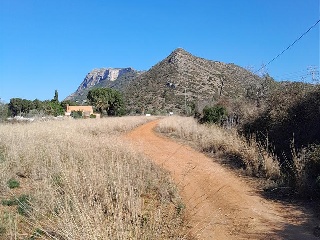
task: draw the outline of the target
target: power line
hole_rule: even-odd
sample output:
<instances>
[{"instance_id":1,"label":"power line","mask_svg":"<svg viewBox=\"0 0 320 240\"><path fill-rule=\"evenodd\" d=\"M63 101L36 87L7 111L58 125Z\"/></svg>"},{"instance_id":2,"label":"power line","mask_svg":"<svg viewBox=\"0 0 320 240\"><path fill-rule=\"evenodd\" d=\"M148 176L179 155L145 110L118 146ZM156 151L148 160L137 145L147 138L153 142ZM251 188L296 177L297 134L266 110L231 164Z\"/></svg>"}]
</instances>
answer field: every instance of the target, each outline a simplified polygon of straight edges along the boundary
<instances>
[{"instance_id":1,"label":"power line","mask_svg":"<svg viewBox=\"0 0 320 240\"><path fill-rule=\"evenodd\" d=\"M285 52L289 49L295 44L303 37L313 28L320 22L320 19L305 32L291 44L285 49L275 57L271 60L265 65L255 72L256 73L258 72L270 64L278 58Z\"/></svg>"}]
</instances>

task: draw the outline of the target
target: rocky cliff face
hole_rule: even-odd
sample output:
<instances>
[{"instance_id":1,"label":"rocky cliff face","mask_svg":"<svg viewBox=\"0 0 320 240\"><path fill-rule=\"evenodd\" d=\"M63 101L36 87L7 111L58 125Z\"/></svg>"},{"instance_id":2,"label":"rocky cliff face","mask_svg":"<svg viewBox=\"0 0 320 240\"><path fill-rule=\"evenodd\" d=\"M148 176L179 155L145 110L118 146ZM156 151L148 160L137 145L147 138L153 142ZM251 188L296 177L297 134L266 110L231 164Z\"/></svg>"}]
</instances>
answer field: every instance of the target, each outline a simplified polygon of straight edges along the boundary
<instances>
[{"instance_id":1,"label":"rocky cliff face","mask_svg":"<svg viewBox=\"0 0 320 240\"><path fill-rule=\"evenodd\" d=\"M116 80L124 74L134 70L131 68L100 68L98 69L94 69L86 75L86 76L83 81L78 88L76 92L82 91L83 89L88 88L89 88L98 84L103 81L114 81Z\"/></svg>"},{"instance_id":2,"label":"rocky cliff face","mask_svg":"<svg viewBox=\"0 0 320 240\"><path fill-rule=\"evenodd\" d=\"M67 97L65 100L81 101L86 99L86 95L92 87L110 87L117 86L123 84L122 82L136 76L138 73L137 71L129 67L130 68L100 68L94 69L86 75L86 76L75 92Z\"/></svg>"}]
</instances>

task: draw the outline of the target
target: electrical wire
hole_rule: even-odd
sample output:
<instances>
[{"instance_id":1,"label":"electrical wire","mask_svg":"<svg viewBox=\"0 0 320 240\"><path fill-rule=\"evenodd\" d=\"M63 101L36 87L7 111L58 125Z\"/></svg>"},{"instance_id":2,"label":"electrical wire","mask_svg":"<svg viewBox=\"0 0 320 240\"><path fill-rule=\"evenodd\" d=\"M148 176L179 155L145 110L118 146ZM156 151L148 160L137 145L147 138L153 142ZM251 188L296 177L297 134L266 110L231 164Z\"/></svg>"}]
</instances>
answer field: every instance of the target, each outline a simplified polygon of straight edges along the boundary
<instances>
[{"instance_id":1,"label":"electrical wire","mask_svg":"<svg viewBox=\"0 0 320 240\"><path fill-rule=\"evenodd\" d=\"M285 49L275 57L271 60L265 65L260 68L260 69L255 72L256 73L257 73L270 64L278 58L285 52L288 50L295 44L303 37L313 28L320 22L320 19L305 32L291 44Z\"/></svg>"}]
</instances>

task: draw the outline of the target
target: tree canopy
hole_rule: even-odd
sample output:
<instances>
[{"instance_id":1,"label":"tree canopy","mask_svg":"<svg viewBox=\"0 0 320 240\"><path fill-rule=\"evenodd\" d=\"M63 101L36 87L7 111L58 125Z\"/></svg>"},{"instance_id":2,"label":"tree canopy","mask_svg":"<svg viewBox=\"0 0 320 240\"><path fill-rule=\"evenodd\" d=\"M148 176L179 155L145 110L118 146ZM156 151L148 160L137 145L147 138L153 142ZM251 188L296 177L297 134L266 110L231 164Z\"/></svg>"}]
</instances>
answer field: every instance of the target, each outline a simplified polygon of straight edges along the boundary
<instances>
[{"instance_id":1,"label":"tree canopy","mask_svg":"<svg viewBox=\"0 0 320 240\"><path fill-rule=\"evenodd\" d=\"M58 92L59 91L55 90L54 99L53 97L52 101L57 102L59 102L58 97Z\"/></svg>"},{"instance_id":2,"label":"tree canopy","mask_svg":"<svg viewBox=\"0 0 320 240\"><path fill-rule=\"evenodd\" d=\"M0 99L0 122L6 118L7 118L8 112L8 104L5 104L5 103L1 101L1 97Z\"/></svg>"},{"instance_id":3,"label":"tree canopy","mask_svg":"<svg viewBox=\"0 0 320 240\"><path fill-rule=\"evenodd\" d=\"M31 109L35 109L35 107L33 103L33 101L25 99L17 98L11 98L9 104L9 109L11 113L12 116L15 116L23 114L27 114Z\"/></svg>"},{"instance_id":4,"label":"tree canopy","mask_svg":"<svg viewBox=\"0 0 320 240\"><path fill-rule=\"evenodd\" d=\"M8 105L9 113L12 117L20 115L23 116L30 114L32 115L37 114L54 115L52 116L64 115L64 103L59 103L58 98L58 92L59 91L55 90L55 94L53 99L49 100L41 101L37 99L33 100L34 101L30 100L18 98L14 98L10 99L10 101Z\"/></svg>"},{"instance_id":5,"label":"tree canopy","mask_svg":"<svg viewBox=\"0 0 320 240\"><path fill-rule=\"evenodd\" d=\"M225 107L217 105L216 106L210 107L211 106L206 106L203 110L203 117L201 120L201 122L206 123L220 123L227 114Z\"/></svg>"},{"instance_id":6,"label":"tree canopy","mask_svg":"<svg viewBox=\"0 0 320 240\"><path fill-rule=\"evenodd\" d=\"M96 108L102 115L105 110L108 114L106 115L115 116L123 115L124 111L124 103L122 94L118 91L110 88L95 88L97 89L93 89L88 92L87 98L92 105L96 107Z\"/></svg>"}]
</instances>

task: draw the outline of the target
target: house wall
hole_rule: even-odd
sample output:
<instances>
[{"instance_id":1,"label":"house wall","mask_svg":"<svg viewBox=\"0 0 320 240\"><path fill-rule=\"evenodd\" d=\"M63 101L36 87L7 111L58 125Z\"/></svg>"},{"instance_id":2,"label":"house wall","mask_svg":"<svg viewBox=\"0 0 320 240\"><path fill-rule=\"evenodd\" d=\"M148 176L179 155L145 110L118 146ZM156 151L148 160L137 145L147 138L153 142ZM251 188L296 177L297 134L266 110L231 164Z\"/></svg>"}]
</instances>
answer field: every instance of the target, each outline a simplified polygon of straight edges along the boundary
<instances>
[{"instance_id":1,"label":"house wall","mask_svg":"<svg viewBox=\"0 0 320 240\"><path fill-rule=\"evenodd\" d=\"M93 114L93 107L91 106L71 106L67 105L66 113L67 111L67 113L71 113L73 111L81 111L85 113L91 113L88 115Z\"/></svg>"}]
</instances>

